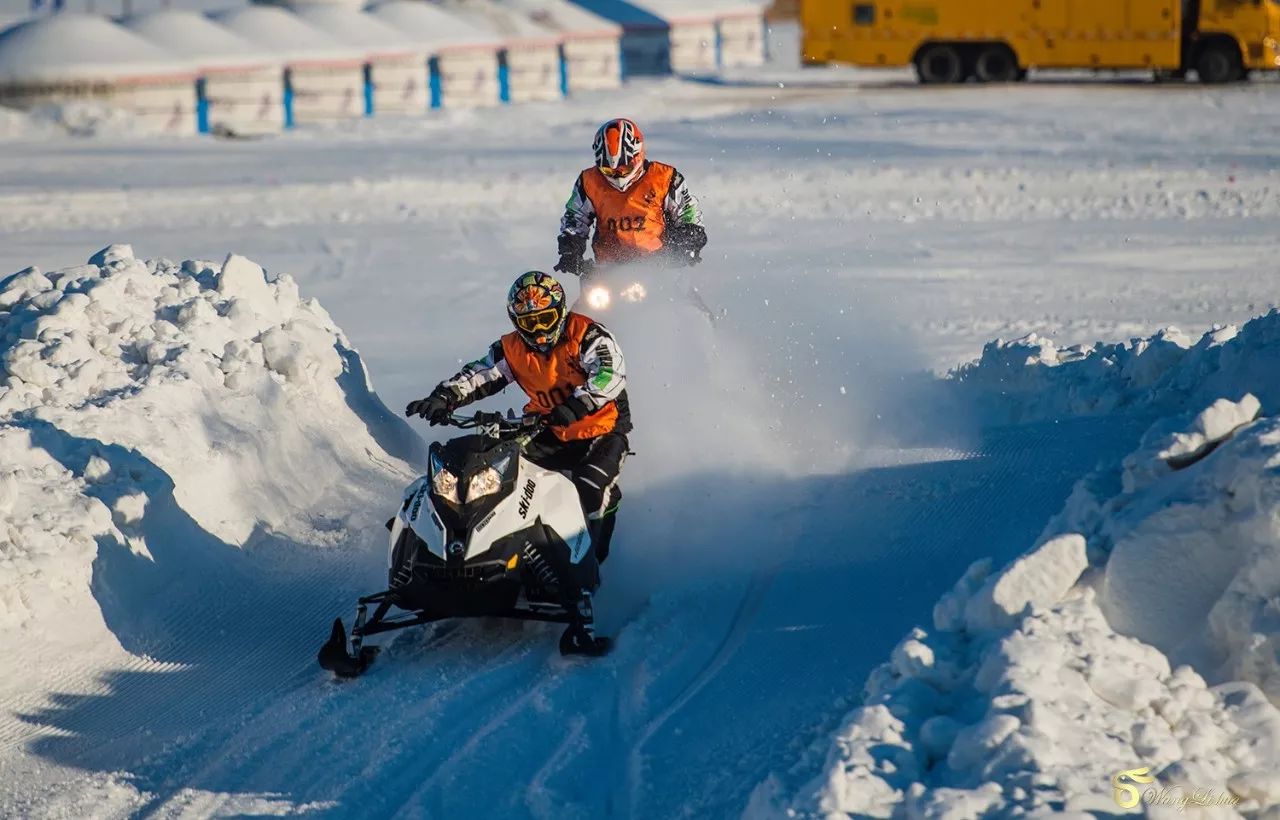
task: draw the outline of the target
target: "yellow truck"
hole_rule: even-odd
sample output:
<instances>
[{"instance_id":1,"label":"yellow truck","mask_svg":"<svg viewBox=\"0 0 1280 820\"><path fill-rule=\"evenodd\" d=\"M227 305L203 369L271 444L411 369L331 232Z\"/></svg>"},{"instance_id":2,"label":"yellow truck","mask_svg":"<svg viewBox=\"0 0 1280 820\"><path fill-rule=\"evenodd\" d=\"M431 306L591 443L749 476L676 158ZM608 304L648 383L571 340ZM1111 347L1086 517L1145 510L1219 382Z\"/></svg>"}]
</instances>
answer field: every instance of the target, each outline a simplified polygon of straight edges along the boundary
<instances>
[{"instance_id":1,"label":"yellow truck","mask_svg":"<svg viewBox=\"0 0 1280 820\"><path fill-rule=\"evenodd\" d=\"M922 83L1005 82L1024 79L1028 68L1145 69L1164 77L1182 77L1193 69L1203 83L1223 83L1243 80L1250 70L1280 70L1280 0L801 0L802 55L808 63L842 63L871 67L913 65Z\"/></svg>"}]
</instances>

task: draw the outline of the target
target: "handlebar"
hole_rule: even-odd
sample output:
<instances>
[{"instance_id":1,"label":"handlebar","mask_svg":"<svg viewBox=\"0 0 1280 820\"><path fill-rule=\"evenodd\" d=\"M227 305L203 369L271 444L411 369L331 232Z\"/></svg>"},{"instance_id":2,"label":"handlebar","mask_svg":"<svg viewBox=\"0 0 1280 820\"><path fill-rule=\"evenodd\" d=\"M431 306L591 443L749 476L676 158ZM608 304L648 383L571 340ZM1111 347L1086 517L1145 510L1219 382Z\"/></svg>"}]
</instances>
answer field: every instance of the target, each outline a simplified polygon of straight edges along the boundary
<instances>
[{"instance_id":1,"label":"handlebar","mask_svg":"<svg viewBox=\"0 0 1280 820\"><path fill-rule=\"evenodd\" d=\"M506 415L499 412L487 412L479 411L469 416L454 413L450 415L447 424L460 429L470 429L487 428L495 435L506 432L523 432L536 433L543 427L543 421L541 415L533 414L516 415L510 409Z\"/></svg>"},{"instance_id":2,"label":"handlebar","mask_svg":"<svg viewBox=\"0 0 1280 820\"><path fill-rule=\"evenodd\" d=\"M701 249L692 252L678 251L657 252L648 257L644 257L634 260L637 264L650 263L661 269L670 269L697 266L701 261ZM606 270L619 265L602 265L593 258L584 258L581 262L582 267L577 275L581 279L589 278L599 270Z\"/></svg>"}]
</instances>

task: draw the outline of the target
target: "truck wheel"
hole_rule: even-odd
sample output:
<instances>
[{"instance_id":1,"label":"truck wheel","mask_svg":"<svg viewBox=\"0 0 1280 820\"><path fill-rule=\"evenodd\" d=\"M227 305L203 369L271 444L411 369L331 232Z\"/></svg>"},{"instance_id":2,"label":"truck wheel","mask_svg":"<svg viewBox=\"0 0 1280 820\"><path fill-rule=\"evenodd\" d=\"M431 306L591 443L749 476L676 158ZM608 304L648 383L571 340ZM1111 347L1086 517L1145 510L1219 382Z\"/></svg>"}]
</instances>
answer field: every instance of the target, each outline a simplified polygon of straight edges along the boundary
<instances>
[{"instance_id":1,"label":"truck wheel","mask_svg":"<svg viewBox=\"0 0 1280 820\"><path fill-rule=\"evenodd\" d=\"M1020 71L1015 54L1010 48L1002 44L984 47L979 54L976 62L975 73L978 79L983 82L994 83L1007 83L1021 79Z\"/></svg>"},{"instance_id":2,"label":"truck wheel","mask_svg":"<svg viewBox=\"0 0 1280 820\"><path fill-rule=\"evenodd\" d=\"M1239 50L1235 45L1222 42L1210 42L1202 48L1196 59L1195 67L1201 82L1207 84L1219 84L1235 82L1243 79L1245 75Z\"/></svg>"},{"instance_id":3,"label":"truck wheel","mask_svg":"<svg viewBox=\"0 0 1280 820\"><path fill-rule=\"evenodd\" d=\"M923 48L917 55L914 62L920 82L924 84L952 84L964 81L964 68L961 56L955 47L944 44L935 44Z\"/></svg>"}]
</instances>

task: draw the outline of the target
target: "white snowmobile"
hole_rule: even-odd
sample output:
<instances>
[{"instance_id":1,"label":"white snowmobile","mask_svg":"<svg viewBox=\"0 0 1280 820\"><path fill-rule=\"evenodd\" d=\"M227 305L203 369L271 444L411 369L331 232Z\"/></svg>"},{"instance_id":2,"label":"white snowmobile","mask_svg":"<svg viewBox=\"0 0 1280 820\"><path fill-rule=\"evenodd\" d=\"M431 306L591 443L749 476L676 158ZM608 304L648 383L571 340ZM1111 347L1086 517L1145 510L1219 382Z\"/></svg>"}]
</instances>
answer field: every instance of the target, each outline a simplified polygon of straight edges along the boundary
<instances>
[{"instance_id":1,"label":"white snowmobile","mask_svg":"<svg viewBox=\"0 0 1280 820\"><path fill-rule=\"evenodd\" d=\"M387 590L360 598L349 640L341 618L335 619L329 639L318 653L319 665L341 677L358 677L374 659L379 647L363 645L369 635L455 617L494 617L567 623L559 645L562 654L599 656L610 650L611 640L593 635L592 595L600 583L599 565L573 481L560 473L542 469L524 457L524 449L543 427L539 415L519 417L510 412L450 417L452 426L477 432L430 445L429 472L406 487L397 515L388 522L390 550ZM393 606L408 613L390 615Z\"/></svg>"}]
</instances>

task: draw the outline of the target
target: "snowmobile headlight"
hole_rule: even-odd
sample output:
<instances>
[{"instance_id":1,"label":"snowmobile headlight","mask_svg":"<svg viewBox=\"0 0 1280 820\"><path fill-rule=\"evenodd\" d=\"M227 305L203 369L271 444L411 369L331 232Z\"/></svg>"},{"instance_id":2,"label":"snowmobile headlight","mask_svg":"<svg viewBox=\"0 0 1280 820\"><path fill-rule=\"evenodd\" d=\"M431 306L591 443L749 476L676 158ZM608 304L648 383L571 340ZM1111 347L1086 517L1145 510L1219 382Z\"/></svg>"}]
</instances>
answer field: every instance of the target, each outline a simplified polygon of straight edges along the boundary
<instances>
[{"instance_id":1,"label":"snowmobile headlight","mask_svg":"<svg viewBox=\"0 0 1280 820\"><path fill-rule=\"evenodd\" d=\"M586 301L589 307L595 310L603 310L608 308L611 300L611 295L608 289L602 286L593 286L587 292L586 297Z\"/></svg>"},{"instance_id":2,"label":"snowmobile headlight","mask_svg":"<svg viewBox=\"0 0 1280 820\"><path fill-rule=\"evenodd\" d=\"M495 493L501 488L502 478L499 472L492 467L486 467L473 474L468 484L466 497L468 502Z\"/></svg>"},{"instance_id":3,"label":"snowmobile headlight","mask_svg":"<svg viewBox=\"0 0 1280 820\"><path fill-rule=\"evenodd\" d=\"M458 493L458 479L452 472L440 466L434 473L432 477L432 487L435 494L446 501L456 504L461 503Z\"/></svg>"}]
</instances>

